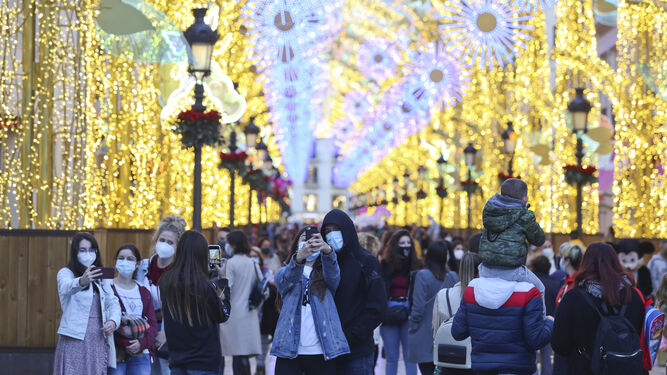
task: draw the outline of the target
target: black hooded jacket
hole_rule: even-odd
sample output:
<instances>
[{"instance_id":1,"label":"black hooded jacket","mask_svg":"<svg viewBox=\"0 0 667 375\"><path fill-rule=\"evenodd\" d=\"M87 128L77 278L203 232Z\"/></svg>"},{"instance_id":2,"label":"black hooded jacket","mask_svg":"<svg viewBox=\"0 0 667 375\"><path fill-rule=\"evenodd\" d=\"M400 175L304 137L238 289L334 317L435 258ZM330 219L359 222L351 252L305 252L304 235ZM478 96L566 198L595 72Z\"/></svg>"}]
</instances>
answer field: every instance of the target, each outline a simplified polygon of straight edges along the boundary
<instances>
[{"instance_id":1,"label":"black hooded jacket","mask_svg":"<svg viewBox=\"0 0 667 375\"><path fill-rule=\"evenodd\" d=\"M384 282L381 276L379 262L373 255L360 246L354 224L347 214L340 210L335 209L329 212L325 217L322 223L322 229L328 224L333 224L340 228L344 243L343 248L337 253L341 279L334 298L344 333L351 350L350 354L341 358L342 360L351 359L372 354L374 350L373 331L382 322L387 304L387 299Z\"/></svg>"}]
</instances>

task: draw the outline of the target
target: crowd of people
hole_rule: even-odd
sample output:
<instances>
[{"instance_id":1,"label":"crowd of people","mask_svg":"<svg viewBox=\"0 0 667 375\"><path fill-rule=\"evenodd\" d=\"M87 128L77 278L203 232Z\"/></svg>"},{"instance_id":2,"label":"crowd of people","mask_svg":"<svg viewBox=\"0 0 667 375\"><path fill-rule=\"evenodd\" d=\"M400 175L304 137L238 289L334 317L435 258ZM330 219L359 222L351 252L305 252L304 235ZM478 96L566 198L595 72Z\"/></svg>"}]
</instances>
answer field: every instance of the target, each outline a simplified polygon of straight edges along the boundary
<instances>
[{"instance_id":1,"label":"crowd of people","mask_svg":"<svg viewBox=\"0 0 667 375\"><path fill-rule=\"evenodd\" d=\"M654 251L645 243L632 239L584 244L575 232L556 252L529 208L525 182L511 178L502 185L501 192L489 199L482 213L484 230L466 240L450 236L441 226L358 228L344 211L332 210L318 223L303 226L271 224L242 230L219 229L217 241L222 253L220 262L211 262L208 240L199 232L186 230L186 220L175 215L164 218L155 232L150 258L142 259L138 247L129 243L117 249L114 270L102 267L99 247L93 235L79 232L71 241L69 263L58 272L58 291L63 311L54 363L54 374L217 375L225 372L225 357L231 357L233 375L267 374L372 375L380 358L384 358L384 375L396 375L402 356L405 375L458 374L500 375L565 374L645 374L656 362L651 342L662 338L662 324L657 333L646 330L650 310L659 314L667 309L667 240L660 241L660 248L645 267L636 258Z\"/></svg>"}]
</instances>

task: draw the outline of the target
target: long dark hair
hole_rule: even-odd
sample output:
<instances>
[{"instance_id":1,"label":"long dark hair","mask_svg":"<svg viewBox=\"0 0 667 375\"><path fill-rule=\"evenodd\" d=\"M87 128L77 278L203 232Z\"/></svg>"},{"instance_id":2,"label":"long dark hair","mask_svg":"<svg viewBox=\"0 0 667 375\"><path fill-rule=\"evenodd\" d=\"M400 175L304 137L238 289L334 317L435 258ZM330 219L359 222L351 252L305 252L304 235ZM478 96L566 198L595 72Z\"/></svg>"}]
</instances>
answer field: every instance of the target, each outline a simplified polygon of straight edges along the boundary
<instances>
[{"instance_id":1,"label":"long dark hair","mask_svg":"<svg viewBox=\"0 0 667 375\"><path fill-rule=\"evenodd\" d=\"M425 258L425 267L430 270L437 279L443 281L445 278L448 271L447 263L448 245L445 241L438 241L433 243L432 243L427 252Z\"/></svg>"},{"instance_id":2,"label":"long dark hair","mask_svg":"<svg viewBox=\"0 0 667 375\"><path fill-rule=\"evenodd\" d=\"M179 240L174 260L170 267L162 276L159 281L160 290L164 304L174 319L182 324L192 327L197 326L209 326L214 324L207 308L207 297L211 287L208 275L208 242L201 233L194 231L186 231Z\"/></svg>"},{"instance_id":3,"label":"long dark hair","mask_svg":"<svg viewBox=\"0 0 667 375\"><path fill-rule=\"evenodd\" d=\"M599 281L602 292L602 297L605 303L610 306L617 306L629 303L632 297L631 290L634 280L631 275L624 271L620 263L617 255L611 246L605 243L600 242L596 242L589 245L585 253L580 267L574 281L576 286L582 288L584 287L582 281ZM631 283L625 281L626 277Z\"/></svg>"},{"instance_id":4,"label":"long dark hair","mask_svg":"<svg viewBox=\"0 0 667 375\"><path fill-rule=\"evenodd\" d=\"M93 235L88 233L81 232L76 234L75 234L71 241L70 246L70 258L69 262L67 266L73 273L75 277L81 277L87 268L82 264L78 260L78 256L80 244L81 240L88 240L91 244L91 248L95 248L96 258L93 265L97 267L102 267L102 264L99 249L98 243Z\"/></svg>"},{"instance_id":5,"label":"long dark hair","mask_svg":"<svg viewBox=\"0 0 667 375\"><path fill-rule=\"evenodd\" d=\"M323 277L321 255L315 261L312 266L312 272L310 276L311 281L311 285L310 289L313 295L317 296L321 302L324 298L326 293L326 284ZM298 250L299 239L303 233L305 233L306 228L304 227L296 235L293 240L290 248L290 252L288 257L288 261L295 255Z\"/></svg>"},{"instance_id":6,"label":"long dark hair","mask_svg":"<svg viewBox=\"0 0 667 375\"><path fill-rule=\"evenodd\" d=\"M396 276L395 273L406 271L402 268L399 243L401 237L406 236L410 238L411 246L411 251L407 261L407 272L420 268L420 263L417 257L414 239L407 230L402 229L393 234L386 252L383 257L385 263L387 268L387 275L391 277Z\"/></svg>"},{"instance_id":7,"label":"long dark hair","mask_svg":"<svg viewBox=\"0 0 667 375\"><path fill-rule=\"evenodd\" d=\"M234 254L244 254L248 255L250 251L250 247L248 239L244 232L240 231L231 231L227 236L227 242L232 246L234 250Z\"/></svg>"}]
</instances>

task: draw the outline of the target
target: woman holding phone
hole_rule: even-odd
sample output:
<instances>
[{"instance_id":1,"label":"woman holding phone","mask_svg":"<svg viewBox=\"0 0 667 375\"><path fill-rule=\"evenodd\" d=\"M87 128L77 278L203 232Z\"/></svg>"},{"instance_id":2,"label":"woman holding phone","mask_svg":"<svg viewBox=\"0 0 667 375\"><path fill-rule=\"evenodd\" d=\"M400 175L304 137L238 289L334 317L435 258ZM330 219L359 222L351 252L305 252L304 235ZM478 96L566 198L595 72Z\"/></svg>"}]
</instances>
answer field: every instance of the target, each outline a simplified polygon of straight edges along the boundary
<instances>
[{"instance_id":1,"label":"woman holding phone","mask_svg":"<svg viewBox=\"0 0 667 375\"><path fill-rule=\"evenodd\" d=\"M107 367L116 368L116 356L113 338L113 333L120 325L121 310L118 300L107 281L101 279L103 273L97 241L90 233L77 233L70 242L70 259L68 265L60 270L57 275L57 283L60 302L63 311L58 332L59 336L54 359L54 375L79 374L101 375L107 373Z\"/></svg>"},{"instance_id":2,"label":"woman holding phone","mask_svg":"<svg viewBox=\"0 0 667 375\"><path fill-rule=\"evenodd\" d=\"M158 284L161 277L169 268L175 259L176 247L181 236L185 232L186 222L181 216L171 215L166 217L162 220L153 237L153 242L155 253L148 259L142 260L137 271L136 280L150 291L153 299L153 303L158 326L158 331L155 339L154 346L157 351L158 360L153 361L151 368L151 375L169 375L168 351L165 345L167 341L164 331L162 328L162 304Z\"/></svg>"},{"instance_id":3,"label":"woman holding phone","mask_svg":"<svg viewBox=\"0 0 667 375\"><path fill-rule=\"evenodd\" d=\"M282 300L282 307L275 333L271 354L278 357L276 364L276 375L336 375L336 368L334 358L351 352L342 329L335 303L333 298L340 282L340 270L338 265L336 252L322 240L321 235L316 232L307 240L307 229L302 229L297 235L292 245L288 265L278 270L275 277L275 283Z\"/></svg>"},{"instance_id":4,"label":"woman holding phone","mask_svg":"<svg viewBox=\"0 0 667 375\"><path fill-rule=\"evenodd\" d=\"M194 231L186 231L179 241L175 259L172 266L162 277L159 285L163 301L165 330L169 346L171 373L175 375L217 375L221 360L219 336L217 326L228 319L230 315L230 297L226 272L226 260L221 261L222 266L214 266L219 278L213 283L209 278L209 254L207 241L201 233Z\"/></svg>"},{"instance_id":5,"label":"woman holding phone","mask_svg":"<svg viewBox=\"0 0 667 375\"><path fill-rule=\"evenodd\" d=\"M117 358L117 365L115 370L110 370L108 375L149 375L151 371L151 358L155 359L154 354L154 342L157 331L157 326L151 293L144 287L140 285L133 279L141 259L139 250L132 244L121 245L116 254L116 269L118 273L111 285L115 295L119 298L122 313L128 317L137 317L145 319L149 326L141 337L133 339L125 337L118 331L114 334L115 338Z\"/></svg>"}]
</instances>

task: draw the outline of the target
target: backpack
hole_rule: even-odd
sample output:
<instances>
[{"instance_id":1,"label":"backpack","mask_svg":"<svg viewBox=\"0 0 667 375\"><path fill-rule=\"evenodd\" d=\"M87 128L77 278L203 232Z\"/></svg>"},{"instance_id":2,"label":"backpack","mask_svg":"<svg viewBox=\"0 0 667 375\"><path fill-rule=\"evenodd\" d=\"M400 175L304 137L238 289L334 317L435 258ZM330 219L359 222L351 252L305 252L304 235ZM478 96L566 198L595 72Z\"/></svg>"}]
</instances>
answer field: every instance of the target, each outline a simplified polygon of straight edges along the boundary
<instances>
[{"instance_id":1,"label":"backpack","mask_svg":"<svg viewBox=\"0 0 667 375\"><path fill-rule=\"evenodd\" d=\"M438 329L434 339L433 352L433 361L435 365L448 368L467 369L471 369L471 339L469 337L462 341L458 341L453 338L451 332L454 316L451 307L449 293L452 288L447 288L445 293L447 302L447 307L450 317L447 321L443 322Z\"/></svg>"},{"instance_id":2,"label":"backpack","mask_svg":"<svg viewBox=\"0 0 667 375\"><path fill-rule=\"evenodd\" d=\"M635 289L644 303L645 309L645 313L643 329L641 333L641 347L644 352L643 365L644 370L649 371L651 370L657 356L661 341L663 328L665 321L665 314L659 310L652 306L653 302L650 298L645 300L641 292L636 287Z\"/></svg>"},{"instance_id":3,"label":"backpack","mask_svg":"<svg viewBox=\"0 0 667 375\"><path fill-rule=\"evenodd\" d=\"M592 353L587 353L583 348L578 351L590 362L591 370L594 375L640 375L644 372L642 368L643 354L640 336L625 316L627 304L622 306L618 312L613 307L611 312L604 301L601 306L604 314L600 311L588 293L584 293L586 302L592 306L600 318L594 341Z\"/></svg>"}]
</instances>

